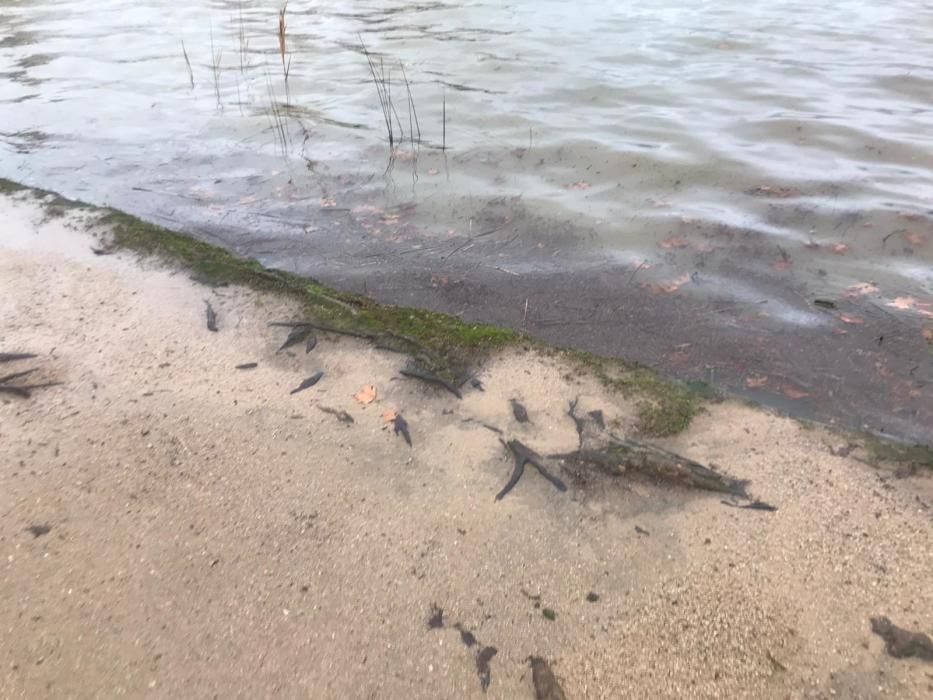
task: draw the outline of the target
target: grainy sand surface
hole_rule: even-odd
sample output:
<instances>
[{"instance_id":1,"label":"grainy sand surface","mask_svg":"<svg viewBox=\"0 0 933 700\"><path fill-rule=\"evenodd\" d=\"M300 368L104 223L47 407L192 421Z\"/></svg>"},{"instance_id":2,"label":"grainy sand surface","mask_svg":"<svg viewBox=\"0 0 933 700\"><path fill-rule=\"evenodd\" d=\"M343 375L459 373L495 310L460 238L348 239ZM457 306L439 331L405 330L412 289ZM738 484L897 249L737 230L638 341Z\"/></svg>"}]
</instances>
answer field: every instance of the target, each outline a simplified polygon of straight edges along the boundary
<instances>
[{"instance_id":1,"label":"grainy sand surface","mask_svg":"<svg viewBox=\"0 0 933 700\"><path fill-rule=\"evenodd\" d=\"M779 507L774 513L725 507L718 496L639 478L571 477L563 494L530 469L508 497L493 501L511 473L511 462L486 422L546 453L574 449L578 439L566 405L579 395L582 410L602 409L617 433L631 432L634 406L550 359L516 349L497 356L479 370L486 391L468 390L462 399L397 375L403 359L349 339L324 336L309 355L301 347L276 354L285 334L267 322L296 316L287 302L243 288L207 289L182 274L124 254L97 256L79 214L47 221L29 193L0 197L0 351L33 351L38 359L0 365L1 374L37 366L30 380L62 382L25 398L0 395L0 698L87 697L533 698L529 655L548 659L568 698L923 698L933 695L933 663L888 658L868 619L882 613L901 626L933 634L933 490L930 477L901 478L829 452L842 438L732 402L710 405L685 433L662 445L751 481L752 494ZM381 414L400 410L411 427L412 449L386 426ZM478 649L494 647L485 694L477 670ZM527 406L532 422L521 426L512 418L511 397ZM289 391L318 369L326 374L316 386L292 396ZM364 407L352 397L365 385L375 385L379 398ZM204 299L218 311L219 333L205 329ZM349 412L355 422L347 426L319 407ZM443 610L443 628L427 625L434 605ZM466 647L457 623L478 641Z\"/></svg>"}]
</instances>

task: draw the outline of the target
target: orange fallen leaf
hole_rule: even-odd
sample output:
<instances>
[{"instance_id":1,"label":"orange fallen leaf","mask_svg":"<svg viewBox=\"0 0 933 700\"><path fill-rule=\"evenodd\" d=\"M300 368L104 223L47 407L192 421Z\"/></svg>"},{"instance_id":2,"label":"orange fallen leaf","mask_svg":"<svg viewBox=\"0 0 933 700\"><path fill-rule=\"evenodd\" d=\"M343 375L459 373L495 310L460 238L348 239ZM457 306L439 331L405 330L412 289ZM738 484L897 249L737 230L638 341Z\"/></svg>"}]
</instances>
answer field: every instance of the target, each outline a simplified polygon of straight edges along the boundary
<instances>
[{"instance_id":1,"label":"orange fallen leaf","mask_svg":"<svg viewBox=\"0 0 933 700\"><path fill-rule=\"evenodd\" d=\"M887 306L903 310L911 310L921 315L929 318L933 318L933 305L929 302L922 302L911 296L901 296L888 303Z\"/></svg>"},{"instance_id":2,"label":"orange fallen leaf","mask_svg":"<svg viewBox=\"0 0 933 700\"><path fill-rule=\"evenodd\" d=\"M431 176L435 176L439 174L439 169L435 168L429 168L427 172L427 174Z\"/></svg>"},{"instance_id":3,"label":"orange fallen leaf","mask_svg":"<svg viewBox=\"0 0 933 700\"><path fill-rule=\"evenodd\" d=\"M652 291L658 291L668 293L672 293L691 280L689 274L684 274L674 280L667 282L662 282L652 283L648 282L642 283L641 288Z\"/></svg>"},{"instance_id":4,"label":"orange fallen leaf","mask_svg":"<svg viewBox=\"0 0 933 700\"><path fill-rule=\"evenodd\" d=\"M783 198L798 197L802 192L797 188L791 187L781 187L761 186L748 191L747 193L756 196L761 196Z\"/></svg>"},{"instance_id":5,"label":"orange fallen leaf","mask_svg":"<svg viewBox=\"0 0 933 700\"><path fill-rule=\"evenodd\" d=\"M878 292L880 291L878 287L870 283L861 283L849 286L846 290L845 295L846 299Z\"/></svg>"},{"instance_id":6,"label":"orange fallen leaf","mask_svg":"<svg viewBox=\"0 0 933 700\"><path fill-rule=\"evenodd\" d=\"M667 249L680 249L689 247L689 242L679 237L670 237L661 241L660 241L658 245Z\"/></svg>"},{"instance_id":7,"label":"orange fallen leaf","mask_svg":"<svg viewBox=\"0 0 933 700\"><path fill-rule=\"evenodd\" d=\"M575 190L585 190L590 188L590 184L587 182L582 180L580 181L564 185L564 189Z\"/></svg>"},{"instance_id":8,"label":"orange fallen leaf","mask_svg":"<svg viewBox=\"0 0 933 700\"><path fill-rule=\"evenodd\" d=\"M844 313L839 314L839 319L846 323L851 324L862 324L865 322L864 318L857 316Z\"/></svg>"},{"instance_id":9,"label":"orange fallen leaf","mask_svg":"<svg viewBox=\"0 0 933 700\"><path fill-rule=\"evenodd\" d=\"M844 243L836 243L831 248L832 252L839 254L844 254L849 251L849 246Z\"/></svg>"},{"instance_id":10,"label":"orange fallen leaf","mask_svg":"<svg viewBox=\"0 0 933 700\"><path fill-rule=\"evenodd\" d=\"M927 238L922 234L917 232L907 231L903 235L906 240L913 245L919 246L924 244L927 242Z\"/></svg>"},{"instance_id":11,"label":"orange fallen leaf","mask_svg":"<svg viewBox=\"0 0 933 700\"><path fill-rule=\"evenodd\" d=\"M765 386L768 382L768 377L761 375L751 375L746 378L745 382L746 388L752 389L759 388Z\"/></svg>"},{"instance_id":12,"label":"orange fallen leaf","mask_svg":"<svg viewBox=\"0 0 933 700\"><path fill-rule=\"evenodd\" d=\"M389 409L383 412L382 417L385 423L389 423L395 420L397 416L397 410Z\"/></svg>"},{"instance_id":13,"label":"orange fallen leaf","mask_svg":"<svg viewBox=\"0 0 933 700\"><path fill-rule=\"evenodd\" d=\"M787 259L783 259L772 262L772 267L777 270L782 271L789 269L793 264L791 260Z\"/></svg>"},{"instance_id":14,"label":"orange fallen leaf","mask_svg":"<svg viewBox=\"0 0 933 700\"><path fill-rule=\"evenodd\" d=\"M933 345L933 326L929 326L922 329L922 335L925 340L928 344Z\"/></svg>"},{"instance_id":15,"label":"orange fallen leaf","mask_svg":"<svg viewBox=\"0 0 933 700\"><path fill-rule=\"evenodd\" d=\"M783 393L788 397L795 400L808 397L809 393L805 391L792 386L784 386L782 389Z\"/></svg>"},{"instance_id":16,"label":"orange fallen leaf","mask_svg":"<svg viewBox=\"0 0 933 700\"><path fill-rule=\"evenodd\" d=\"M375 399L377 395L377 389L372 385L365 385L362 389L353 396L357 401L364 405L372 403Z\"/></svg>"},{"instance_id":17,"label":"orange fallen leaf","mask_svg":"<svg viewBox=\"0 0 933 700\"><path fill-rule=\"evenodd\" d=\"M336 200L333 198L322 197L320 200L320 208L331 208L336 207Z\"/></svg>"}]
</instances>

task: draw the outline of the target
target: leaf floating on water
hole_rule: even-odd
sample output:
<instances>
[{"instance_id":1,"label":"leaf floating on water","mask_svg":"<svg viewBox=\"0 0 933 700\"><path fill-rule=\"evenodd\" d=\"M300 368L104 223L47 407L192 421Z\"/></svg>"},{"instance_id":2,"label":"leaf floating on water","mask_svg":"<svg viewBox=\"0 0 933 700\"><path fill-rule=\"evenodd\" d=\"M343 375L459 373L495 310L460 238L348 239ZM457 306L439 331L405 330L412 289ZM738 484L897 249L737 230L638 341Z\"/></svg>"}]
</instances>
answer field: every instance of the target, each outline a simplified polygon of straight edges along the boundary
<instances>
[{"instance_id":1,"label":"leaf floating on water","mask_svg":"<svg viewBox=\"0 0 933 700\"><path fill-rule=\"evenodd\" d=\"M796 400L804 398L809 397L809 393L805 391L792 386L784 386L781 391L789 398Z\"/></svg>"},{"instance_id":2,"label":"leaf floating on water","mask_svg":"<svg viewBox=\"0 0 933 700\"><path fill-rule=\"evenodd\" d=\"M782 271L787 270L792 267L793 262L789 259L780 259L772 263L772 267L777 270Z\"/></svg>"},{"instance_id":3,"label":"leaf floating on water","mask_svg":"<svg viewBox=\"0 0 933 700\"><path fill-rule=\"evenodd\" d=\"M328 208L332 208L336 207L336 201L334 198L322 197L320 200L320 207L325 209Z\"/></svg>"},{"instance_id":4,"label":"leaf floating on water","mask_svg":"<svg viewBox=\"0 0 933 700\"><path fill-rule=\"evenodd\" d=\"M755 196L759 196L781 198L790 198L800 196L801 192L798 188L790 187L783 187L761 186L748 191L746 193Z\"/></svg>"},{"instance_id":5,"label":"leaf floating on water","mask_svg":"<svg viewBox=\"0 0 933 700\"><path fill-rule=\"evenodd\" d=\"M576 182L564 185L564 188L570 190L585 190L590 188L590 184L587 182L582 180Z\"/></svg>"},{"instance_id":6,"label":"leaf floating on water","mask_svg":"<svg viewBox=\"0 0 933 700\"><path fill-rule=\"evenodd\" d=\"M922 329L922 336L929 345L933 346L933 326L929 326Z\"/></svg>"},{"instance_id":7,"label":"leaf floating on water","mask_svg":"<svg viewBox=\"0 0 933 700\"><path fill-rule=\"evenodd\" d=\"M844 254L848 252L849 248L848 244L842 243L837 243L831 246L832 252L838 254Z\"/></svg>"},{"instance_id":8,"label":"leaf floating on water","mask_svg":"<svg viewBox=\"0 0 933 700\"><path fill-rule=\"evenodd\" d=\"M853 298L859 296L876 293L880 291L878 287L870 283L860 283L850 286L846 289L845 296L847 298Z\"/></svg>"},{"instance_id":9,"label":"leaf floating on water","mask_svg":"<svg viewBox=\"0 0 933 700\"><path fill-rule=\"evenodd\" d=\"M927 240L926 236L917 232L907 231L903 235L905 239L911 244L916 246L920 246L925 244Z\"/></svg>"},{"instance_id":10,"label":"leaf floating on water","mask_svg":"<svg viewBox=\"0 0 933 700\"><path fill-rule=\"evenodd\" d=\"M440 171L436 168L429 168L427 172L427 174L431 176L435 176L439 174Z\"/></svg>"},{"instance_id":11,"label":"leaf floating on water","mask_svg":"<svg viewBox=\"0 0 933 700\"><path fill-rule=\"evenodd\" d=\"M365 385L360 391L353 395L356 400L363 405L367 405L373 402L377 396L377 389L372 385Z\"/></svg>"},{"instance_id":12,"label":"leaf floating on water","mask_svg":"<svg viewBox=\"0 0 933 700\"><path fill-rule=\"evenodd\" d=\"M677 237L670 237L659 242L659 246L666 249L680 249L689 247L689 242L684 239Z\"/></svg>"},{"instance_id":13,"label":"leaf floating on water","mask_svg":"<svg viewBox=\"0 0 933 700\"><path fill-rule=\"evenodd\" d=\"M912 310L924 316L933 318L933 311L929 310L933 305L926 302L922 302L911 296L901 296L895 298L892 302L888 302L887 306L902 310Z\"/></svg>"},{"instance_id":14,"label":"leaf floating on water","mask_svg":"<svg viewBox=\"0 0 933 700\"><path fill-rule=\"evenodd\" d=\"M864 318L857 316L844 313L840 313L838 317L843 322L850 324L861 324L865 323Z\"/></svg>"},{"instance_id":15,"label":"leaf floating on water","mask_svg":"<svg viewBox=\"0 0 933 700\"><path fill-rule=\"evenodd\" d=\"M394 421L397 415L398 415L396 411L392 409L388 409L382 413L382 418L385 423L390 423Z\"/></svg>"},{"instance_id":16,"label":"leaf floating on water","mask_svg":"<svg viewBox=\"0 0 933 700\"><path fill-rule=\"evenodd\" d=\"M750 389L754 389L763 387L767 384L769 380L767 376L761 375L751 375L746 378L745 383L746 387Z\"/></svg>"}]
</instances>

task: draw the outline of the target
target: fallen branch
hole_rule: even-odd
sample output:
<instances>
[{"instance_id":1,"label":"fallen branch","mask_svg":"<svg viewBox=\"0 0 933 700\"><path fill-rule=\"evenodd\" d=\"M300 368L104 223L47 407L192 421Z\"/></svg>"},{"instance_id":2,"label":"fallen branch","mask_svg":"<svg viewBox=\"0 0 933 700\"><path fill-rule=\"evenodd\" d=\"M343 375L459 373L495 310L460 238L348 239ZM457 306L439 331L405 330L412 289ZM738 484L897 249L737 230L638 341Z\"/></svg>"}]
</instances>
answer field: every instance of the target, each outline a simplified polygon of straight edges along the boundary
<instances>
[{"instance_id":1,"label":"fallen branch","mask_svg":"<svg viewBox=\"0 0 933 700\"><path fill-rule=\"evenodd\" d=\"M655 446L627 439L611 442L603 449L581 449L570 453L550 455L565 462L596 466L610 475L617 476L628 470L636 471L653 477L681 483L689 487L748 498L745 488L748 482L731 478L694 461Z\"/></svg>"}]
</instances>

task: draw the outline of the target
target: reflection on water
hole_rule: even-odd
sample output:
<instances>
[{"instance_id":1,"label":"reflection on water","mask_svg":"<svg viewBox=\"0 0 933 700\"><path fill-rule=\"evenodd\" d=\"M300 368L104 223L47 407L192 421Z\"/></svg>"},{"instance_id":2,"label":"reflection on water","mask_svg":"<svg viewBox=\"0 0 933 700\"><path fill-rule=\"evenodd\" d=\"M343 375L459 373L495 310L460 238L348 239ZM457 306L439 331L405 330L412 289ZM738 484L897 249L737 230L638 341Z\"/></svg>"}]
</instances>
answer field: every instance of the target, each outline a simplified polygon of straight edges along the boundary
<instances>
[{"instance_id":1,"label":"reflection on water","mask_svg":"<svg viewBox=\"0 0 933 700\"><path fill-rule=\"evenodd\" d=\"M241 251L309 272L370 265L362 252L377 244L383 263L423 260L426 267L463 259L505 275L621 267L634 290L657 295L691 295L745 304L782 297L768 308L769 322L810 328L827 320L809 304L814 296L866 302L915 326L933 315L933 136L930 97L933 92L933 6L920 0L813 2L666 0L649 3L537 0L476 0L471 3L340 0L290 1L286 18L287 84L277 34L279 4L272 2L62 1L0 0L0 173L96 201L105 200L172 223L201 224ZM385 118L362 44L366 44L382 84L396 145L390 158ZM894 302L903 296L915 300L904 309Z\"/></svg>"}]
</instances>

